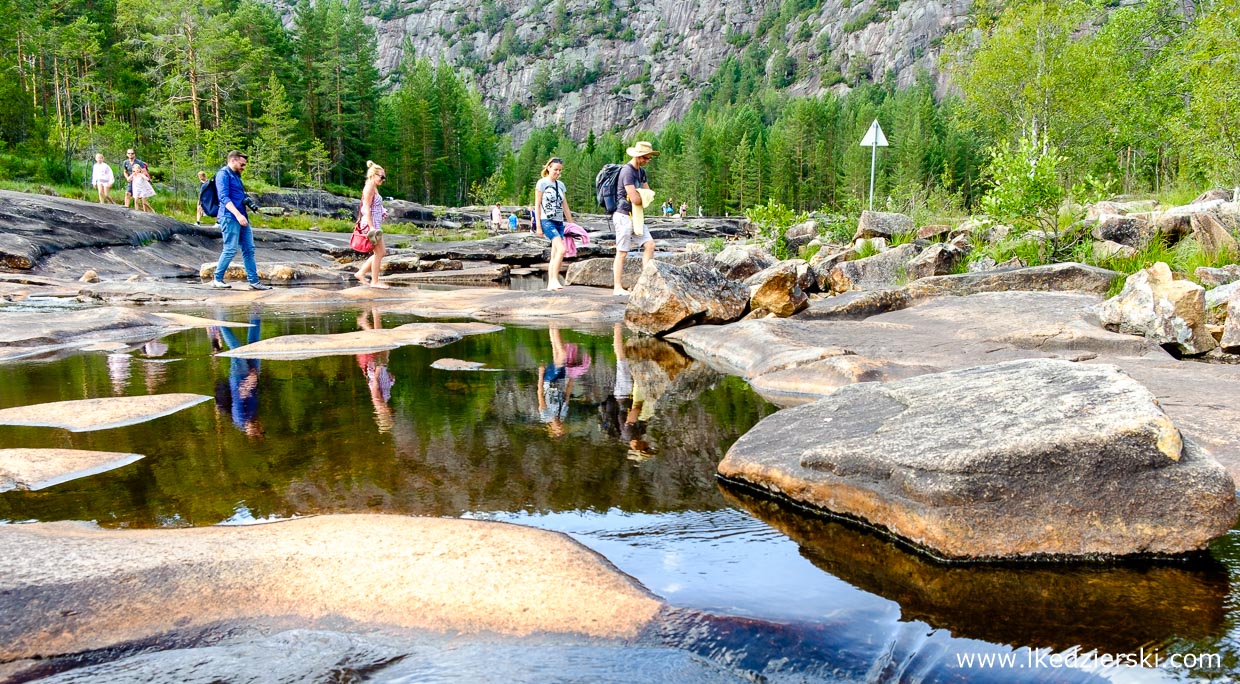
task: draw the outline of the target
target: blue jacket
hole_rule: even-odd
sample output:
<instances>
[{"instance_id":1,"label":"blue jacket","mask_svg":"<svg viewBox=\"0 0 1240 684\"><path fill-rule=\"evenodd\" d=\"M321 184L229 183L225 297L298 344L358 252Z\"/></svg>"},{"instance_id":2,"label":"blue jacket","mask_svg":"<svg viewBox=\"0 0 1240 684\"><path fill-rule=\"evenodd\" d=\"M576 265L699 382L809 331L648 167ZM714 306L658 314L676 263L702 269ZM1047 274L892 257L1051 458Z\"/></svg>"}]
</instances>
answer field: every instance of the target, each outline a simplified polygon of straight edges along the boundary
<instances>
[{"instance_id":1,"label":"blue jacket","mask_svg":"<svg viewBox=\"0 0 1240 684\"><path fill-rule=\"evenodd\" d=\"M219 199L221 217L226 213L232 218L231 212L226 209L226 205L231 201L236 209L249 219L244 202L245 198L245 191L240 175L226 165L219 169L215 177L217 195Z\"/></svg>"}]
</instances>

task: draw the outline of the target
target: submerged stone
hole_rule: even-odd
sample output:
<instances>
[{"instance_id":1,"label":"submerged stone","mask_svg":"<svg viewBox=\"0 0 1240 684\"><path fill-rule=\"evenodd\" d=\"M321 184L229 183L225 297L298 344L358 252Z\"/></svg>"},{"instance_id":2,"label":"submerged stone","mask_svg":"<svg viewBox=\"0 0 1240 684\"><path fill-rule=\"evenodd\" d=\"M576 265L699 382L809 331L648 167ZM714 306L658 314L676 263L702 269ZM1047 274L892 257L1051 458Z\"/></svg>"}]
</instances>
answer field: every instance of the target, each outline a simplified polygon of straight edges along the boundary
<instances>
[{"instance_id":1,"label":"submerged stone","mask_svg":"<svg viewBox=\"0 0 1240 684\"><path fill-rule=\"evenodd\" d=\"M67 429L72 432L80 432L116 428L148 421L174 413L211 399L212 397L187 393L177 393L143 396L102 398L55 402L17 407L0 410L0 425L55 427Z\"/></svg>"},{"instance_id":2,"label":"submerged stone","mask_svg":"<svg viewBox=\"0 0 1240 684\"><path fill-rule=\"evenodd\" d=\"M736 442L717 470L723 477L744 481L814 507L863 520L944 557L959 559L1003 559L1041 557L1092 557L1183 553L1198 550L1230 528L1237 516L1234 482L1220 464L1181 440L1180 433L1149 391L1115 367L1044 359L1012 362L922 376L885 384L869 383L842 388L826 399L771 415Z\"/></svg>"},{"instance_id":3,"label":"submerged stone","mask_svg":"<svg viewBox=\"0 0 1240 684\"><path fill-rule=\"evenodd\" d=\"M501 331L503 327L482 323L411 323L388 329L362 330L345 333L322 335L290 335L266 339L217 354L225 357L302 359L323 356L378 352L411 345L430 347L440 347L457 341L468 335L484 334Z\"/></svg>"},{"instance_id":4,"label":"submerged stone","mask_svg":"<svg viewBox=\"0 0 1240 684\"><path fill-rule=\"evenodd\" d=\"M17 448L13 449L0 449L0 492L14 490L39 490L72 480L96 474L124 466L144 457L138 454L64 449Z\"/></svg>"}]
</instances>

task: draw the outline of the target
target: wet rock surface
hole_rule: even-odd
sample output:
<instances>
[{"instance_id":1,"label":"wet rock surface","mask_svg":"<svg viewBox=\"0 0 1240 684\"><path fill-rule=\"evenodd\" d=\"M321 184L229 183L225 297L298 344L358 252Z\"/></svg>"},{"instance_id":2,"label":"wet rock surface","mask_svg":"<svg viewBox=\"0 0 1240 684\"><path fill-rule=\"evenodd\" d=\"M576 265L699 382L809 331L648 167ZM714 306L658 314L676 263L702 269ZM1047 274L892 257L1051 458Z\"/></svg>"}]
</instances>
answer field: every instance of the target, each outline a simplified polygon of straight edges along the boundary
<instances>
[{"instance_id":1,"label":"wet rock surface","mask_svg":"<svg viewBox=\"0 0 1240 684\"><path fill-rule=\"evenodd\" d=\"M218 258L221 246L219 229L214 226L197 226L156 214L138 212L116 206L0 190L0 266L46 275L77 279L87 270L95 270L101 279L113 279L134 274L156 277L197 276L195 265ZM331 261L324 253L325 243L317 239L315 233L254 230L255 244L265 260L285 262L306 262L329 266Z\"/></svg>"},{"instance_id":2,"label":"wet rock surface","mask_svg":"<svg viewBox=\"0 0 1240 684\"><path fill-rule=\"evenodd\" d=\"M1234 483L1222 466L1181 440L1180 433L1147 389L1112 366L1030 359L883 383L845 387L826 399L769 416L736 443L720 465L719 473L831 512L858 518L944 557L962 559L1125 556L1135 554L1177 554L1200 549L1232 526L1237 514Z\"/></svg>"},{"instance_id":3,"label":"wet rock surface","mask_svg":"<svg viewBox=\"0 0 1240 684\"><path fill-rule=\"evenodd\" d=\"M497 332L503 329L499 326L477 323L410 323L389 329L362 330L346 333L318 335L288 335L266 339L217 354L221 356L254 359L272 358L291 359L313 358L319 356L370 353L394 349L408 345L439 347L458 341L465 336Z\"/></svg>"},{"instance_id":4,"label":"wet rock surface","mask_svg":"<svg viewBox=\"0 0 1240 684\"><path fill-rule=\"evenodd\" d=\"M259 525L168 530L103 530L84 523L48 523L0 527L0 539L8 552L0 559L0 611L12 617L0 629L0 657L5 661L77 653L143 640L156 635L233 622L248 623L292 618L303 626L353 624L453 632L522 635L544 632L611 638L633 637L655 616L661 604L605 560L563 535L500 523L374 515L342 515Z\"/></svg>"},{"instance_id":5,"label":"wet rock surface","mask_svg":"<svg viewBox=\"0 0 1240 684\"><path fill-rule=\"evenodd\" d=\"M39 490L72 480L93 475L127 465L143 457L139 454L48 448L15 448L0 450L0 492L15 490Z\"/></svg>"},{"instance_id":6,"label":"wet rock surface","mask_svg":"<svg viewBox=\"0 0 1240 684\"><path fill-rule=\"evenodd\" d=\"M100 430L143 422L169 415L211 399L211 397L185 393L142 396L112 397L57 402L0 409L0 425L36 426L65 428L72 432Z\"/></svg>"}]
</instances>

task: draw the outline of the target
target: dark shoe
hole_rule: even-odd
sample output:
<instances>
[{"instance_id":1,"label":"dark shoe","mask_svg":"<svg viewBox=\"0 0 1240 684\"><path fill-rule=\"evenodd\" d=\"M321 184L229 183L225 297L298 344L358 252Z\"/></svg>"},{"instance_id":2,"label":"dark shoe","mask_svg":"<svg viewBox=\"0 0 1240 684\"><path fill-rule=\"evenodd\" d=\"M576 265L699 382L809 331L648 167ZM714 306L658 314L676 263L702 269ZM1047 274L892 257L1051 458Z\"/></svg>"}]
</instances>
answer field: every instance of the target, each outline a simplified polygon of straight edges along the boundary
<instances>
[{"instance_id":1,"label":"dark shoe","mask_svg":"<svg viewBox=\"0 0 1240 684\"><path fill-rule=\"evenodd\" d=\"M211 287L218 289L231 289L230 285L222 281L218 280L212 279L211 283Z\"/></svg>"},{"instance_id":2,"label":"dark shoe","mask_svg":"<svg viewBox=\"0 0 1240 684\"><path fill-rule=\"evenodd\" d=\"M259 282L257 283L248 283L248 287L247 289L251 290L260 291L271 290L272 286Z\"/></svg>"}]
</instances>

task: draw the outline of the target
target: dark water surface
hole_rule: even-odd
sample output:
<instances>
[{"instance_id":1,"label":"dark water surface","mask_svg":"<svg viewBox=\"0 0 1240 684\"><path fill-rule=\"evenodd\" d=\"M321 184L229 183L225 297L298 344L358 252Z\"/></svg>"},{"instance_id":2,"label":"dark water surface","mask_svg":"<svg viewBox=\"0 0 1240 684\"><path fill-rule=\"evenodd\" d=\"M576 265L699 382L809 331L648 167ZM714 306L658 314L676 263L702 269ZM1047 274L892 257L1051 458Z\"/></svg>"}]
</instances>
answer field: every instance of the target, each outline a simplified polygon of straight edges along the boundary
<instances>
[{"instance_id":1,"label":"dark water surface","mask_svg":"<svg viewBox=\"0 0 1240 684\"><path fill-rule=\"evenodd\" d=\"M213 395L215 400L151 422L82 434L49 428L0 427L0 447L57 447L139 453L147 457L119 469L42 490L0 493L0 521L94 520L107 527L172 527L246 523L322 513L362 512L504 520L568 533L610 560L673 607L651 632L629 646L567 638L511 639L336 633L304 630L217 635L130 654L115 653L43 668L58 681L891 681L1233 681L1240 672L1235 582L1240 576L1240 539L1235 532L1215 545L1210 555L1181 563L967 567L939 563L850 523L829 520L716 481L714 467L737 437L774 409L739 379L723 376L655 339L617 337L611 326L583 330L512 327L435 349L407 347L387 353L262 362L216 357L212 352L256 337L343 332L374 324L374 314L360 311L266 312L232 309L187 312L259 324L255 332L191 330L127 350L76 354L3 366L0 408L72 399L177 392ZM1130 667L1086 659L1084 654L1125 658L1157 652L1158 667ZM441 357L485 362L491 371L453 372L430 367ZM626 364L634 381L630 398L616 398L617 379ZM1010 664L967 665L968 658L1013 657ZM1172 654L1192 654L1200 663L1167 662ZM384 328L413 320L385 315ZM1055 668L1051 655L1077 657Z\"/></svg>"}]
</instances>

